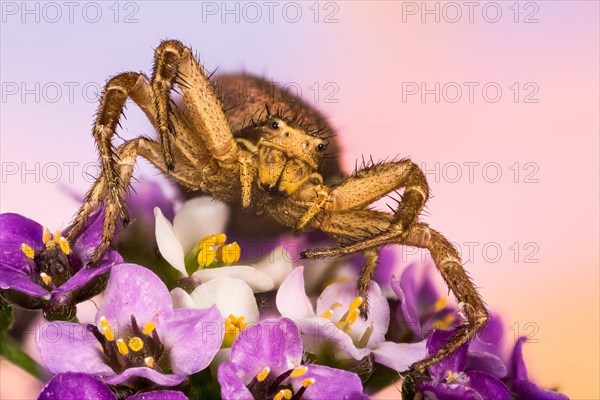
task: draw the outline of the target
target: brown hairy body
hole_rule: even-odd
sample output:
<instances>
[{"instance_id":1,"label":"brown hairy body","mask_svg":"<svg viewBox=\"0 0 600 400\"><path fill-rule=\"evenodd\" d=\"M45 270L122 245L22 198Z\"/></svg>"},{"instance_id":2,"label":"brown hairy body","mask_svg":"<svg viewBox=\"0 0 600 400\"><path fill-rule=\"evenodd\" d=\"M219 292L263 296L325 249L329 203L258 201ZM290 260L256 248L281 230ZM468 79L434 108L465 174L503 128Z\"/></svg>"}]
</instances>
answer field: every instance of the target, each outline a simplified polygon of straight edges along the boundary
<instances>
[{"instance_id":1,"label":"brown hairy body","mask_svg":"<svg viewBox=\"0 0 600 400\"><path fill-rule=\"evenodd\" d=\"M357 294L365 299L363 311L368 312L367 296L376 266L380 247L389 243L427 248L446 283L464 309L467 319L448 343L433 356L415 364L410 368L417 374L425 373L427 367L437 362L471 339L487 323L488 315L484 303L464 270L458 253L441 234L417 220L429 196L429 190L423 172L408 159L366 165L344 179L337 163L325 154L337 154L338 149L323 135L329 128L321 115L305 103L292 98L263 80L243 75L223 77L214 85L190 50L178 41L170 40L161 43L155 52L154 70L151 79L140 73L129 72L115 76L106 83L93 131L100 155L102 173L89 192L69 231L70 240L78 235L93 210L104 204L106 211L102 241L91 258L97 263L113 241L117 222L129 220L124 198L138 156L144 157L163 173L185 188L210 194L216 198L240 207L249 215L266 215L286 227L301 231L318 230L331 234L338 244L335 248L306 250L301 255L307 258L328 257L360 252L365 254L365 262L357 283ZM131 98L144 112L158 132L158 140L141 137L128 141L116 148L111 143L127 98ZM398 189L404 189L403 197L391 214L369 209L372 203ZM256 85L256 90L244 91L242 98L232 99L222 87L236 83ZM170 97L175 86L182 95L182 105L177 107Z\"/></svg>"}]
</instances>

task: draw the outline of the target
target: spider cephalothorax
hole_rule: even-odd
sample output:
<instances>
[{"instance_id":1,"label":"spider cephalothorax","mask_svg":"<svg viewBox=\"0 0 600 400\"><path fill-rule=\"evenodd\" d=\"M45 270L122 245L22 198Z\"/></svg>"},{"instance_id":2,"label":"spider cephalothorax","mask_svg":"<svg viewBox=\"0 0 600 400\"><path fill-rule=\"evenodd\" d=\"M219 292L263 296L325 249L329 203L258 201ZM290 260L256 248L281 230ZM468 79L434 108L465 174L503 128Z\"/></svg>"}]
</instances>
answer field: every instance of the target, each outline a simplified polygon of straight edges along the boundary
<instances>
[{"instance_id":1,"label":"spider cephalothorax","mask_svg":"<svg viewBox=\"0 0 600 400\"><path fill-rule=\"evenodd\" d=\"M322 184L322 178L317 172L322 162L323 152L327 142L319 137L307 134L305 130L277 115L271 115L259 128L262 134L257 146L258 160L258 186L270 193L283 193L287 195L292 195L301 186L310 179L316 179Z\"/></svg>"},{"instance_id":2,"label":"spider cephalothorax","mask_svg":"<svg viewBox=\"0 0 600 400\"><path fill-rule=\"evenodd\" d=\"M105 87L93 131L100 154L102 173L88 194L69 231L70 241L78 235L93 210L103 204L106 210L102 240L90 260L97 262L110 245L119 219L127 221L128 217L124 199L137 156L142 156L170 178L185 188L204 192L256 215L266 215L282 225L299 231L320 230L331 235L340 247L306 250L301 255L312 258L362 252L366 258L356 286L357 294L364 298L363 311L368 312L368 294L381 245L400 244L428 249L442 276L463 307L467 320L436 354L411 366L415 371L421 373L471 339L486 323L488 316L484 303L463 268L458 252L441 234L418 220L430 193L424 174L417 165L407 159L365 165L344 179L339 179L338 171L323 152L328 140L318 134L326 124L317 111L305 104L284 96L265 97L253 91L240 97L239 103L231 104L215 87L190 49L178 41L166 40L155 50L155 64L151 79L140 73L131 72L118 75L109 80ZM127 98L131 98L144 112L158 133L158 141L140 137L126 142L115 149L111 141ZM404 189L402 200L391 213L374 210L368 206L398 189ZM174 107L170 95L176 84L182 96L182 107ZM288 112L304 116L304 122L282 117ZM265 87L266 82L247 77ZM232 81L244 81L245 77L233 77ZM269 109L278 110L272 115Z\"/></svg>"}]
</instances>

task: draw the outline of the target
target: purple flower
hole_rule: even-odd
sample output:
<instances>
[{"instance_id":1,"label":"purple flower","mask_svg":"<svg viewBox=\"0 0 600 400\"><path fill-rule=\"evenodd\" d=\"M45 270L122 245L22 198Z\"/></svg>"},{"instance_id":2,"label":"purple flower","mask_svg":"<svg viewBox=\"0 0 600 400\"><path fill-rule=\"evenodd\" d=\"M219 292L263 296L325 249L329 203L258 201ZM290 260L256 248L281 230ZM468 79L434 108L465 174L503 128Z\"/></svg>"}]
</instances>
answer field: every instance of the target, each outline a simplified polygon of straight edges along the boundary
<instances>
[{"instance_id":1,"label":"purple flower","mask_svg":"<svg viewBox=\"0 0 600 400\"><path fill-rule=\"evenodd\" d=\"M514 347L509 364L510 368L509 377L508 381L512 391L516 398L526 400L532 399L541 400L566 400L570 399L566 395L549 390L543 389L532 382L528 380L526 367L524 362L522 350L522 344L526 341L526 337L520 337Z\"/></svg>"},{"instance_id":2,"label":"purple flower","mask_svg":"<svg viewBox=\"0 0 600 400\"><path fill-rule=\"evenodd\" d=\"M355 295L356 282L352 281L330 284L317 299L316 312L305 293L303 273L303 267L298 267L291 272L281 286L276 297L277 308L283 316L293 319L299 325L303 335L303 342L307 352L317 355L327 349L333 348L337 359L351 359L360 360L372 354L376 362L398 371L404 371L413 363L424 358L426 354L425 341L409 344L386 341L385 337L390 319L390 312L388 302L382 294L377 283L373 282L368 296L369 304L369 312L368 319L362 316L359 308L362 304L363 299Z\"/></svg>"},{"instance_id":3,"label":"purple flower","mask_svg":"<svg viewBox=\"0 0 600 400\"><path fill-rule=\"evenodd\" d=\"M407 327L413 333L416 340L423 340L429 333L433 329L448 329L454 322L459 314L453 309L447 305L447 297L440 297L430 276L431 265L430 265L422 275L420 280L417 276L417 270L420 265L414 263L407 266L398 280L395 276L392 276L390 284L394 292L400 301L400 306L395 316L396 321L395 326Z\"/></svg>"},{"instance_id":4,"label":"purple flower","mask_svg":"<svg viewBox=\"0 0 600 400\"><path fill-rule=\"evenodd\" d=\"M69 372L60 374L54 376L42 390L37 400L53 400L57 399L66 400L79 400L83 399L104 400L115 400L123 398L118 398L108 386L100 380L90 375L83 373ZM160 390L135 394L126 398L130 400L187 400L187 397L181 392L166 390Z\"/></svg>"},{"instance_id":5,"label":"purple flower","mask_svg":"<svg viewBox=\"0 0 600 400\"><path fill-rule=\"evenodd\" d=\"M180 384L190 375L207 367L215 355L223 340L223 319L216 306L206 309L186 309L174 310L167 287L156 275L146 268L133 264L121 264L113 268L104 296L104 301L96 316L96 324L78 324L67 322L53 322L43 328L38 343L42 358L52 373L83 372L99 377L107 384L119 384L144 379L163 386L172 386Z\"/></svg>"},{"instance_id":6,"label":"purple flower","mask_svg":"<svg viewBox=\"0 0 600 400\"><path fill-rule=\"evenodd\" d=\"M417 391L421 393L426 399L485 399L506 400L510 399L509 389L499 379L482 371L472 370L465 371L467 359L468 344L465 344L449 356L429 368L429 372L432 379L420 382L417 387ZM427 341L428 356L433 355L454 333L453 331L435 330L429 337Z\"/></svg>"},{"instance_id":7,"label":"purple flower","mask_svg":"<svg viewBox=\"0 0 600 400\"><path fill-rule=\"evenodd\" d=\"M273 399L277 400L288 399L363 399L367 397L362 394L362 384L359 377L354 373L320 365L302 363L303 347L298 329L292 320L285 318L281 319L268 319L243 331L231 349L230 361L219 365L218 380L221 386L221 395L223 399Z\"/></svg>"},{"instance_id":8,"label":"purple flower","mask_svg":"<svg viewBox=\"0 0 600 400\"><path fill-rule=\"evenodd\" d=\"M101 210L92 216L87 226L74 243L69 243L60 231L50 232L47 228L32 220L18 214L8 213L0 215L0 291L13 302L25 308L32 309L42 308L46 317L51 320L62 319L72 319L75 315L75 304L86 300L101 292L107 274L113 265L122 262L121 256L113 251L108 251L99 265L95 267L86 267L90 256L100 240L105 211Z\"/></svg>"}]
</instances>

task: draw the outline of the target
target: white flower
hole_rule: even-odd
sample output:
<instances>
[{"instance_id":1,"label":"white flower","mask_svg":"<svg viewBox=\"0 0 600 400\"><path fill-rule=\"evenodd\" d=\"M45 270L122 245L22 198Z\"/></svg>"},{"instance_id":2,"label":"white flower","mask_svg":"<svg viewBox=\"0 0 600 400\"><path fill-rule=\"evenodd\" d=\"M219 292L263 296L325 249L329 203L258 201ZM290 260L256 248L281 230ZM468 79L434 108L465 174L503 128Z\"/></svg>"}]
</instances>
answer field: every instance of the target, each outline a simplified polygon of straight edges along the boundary
<instances>
[{"instance_id":1,"label":"white flower","mask_svg":"<svg viewBox=\"0 0 600 400\"><path fill-rule=\"evenodd\" d=\"M188 200L176 214L172 224L166 219L159 208L154 208L156 241L160 252L167 262L179 271L185 277L190 276L186 270L186 258L203 238L224 231L228 216L228 209L226 205L207 196ZM292 261L290 256L282 247L278 247L261 260L252 266L240 265L199 269L191 275L194 279L201 282L206 282L219 277L228 277L240 279L247 283L255 293L266 292L278 288L292 269Z\"/></svg>"}]
</instances>

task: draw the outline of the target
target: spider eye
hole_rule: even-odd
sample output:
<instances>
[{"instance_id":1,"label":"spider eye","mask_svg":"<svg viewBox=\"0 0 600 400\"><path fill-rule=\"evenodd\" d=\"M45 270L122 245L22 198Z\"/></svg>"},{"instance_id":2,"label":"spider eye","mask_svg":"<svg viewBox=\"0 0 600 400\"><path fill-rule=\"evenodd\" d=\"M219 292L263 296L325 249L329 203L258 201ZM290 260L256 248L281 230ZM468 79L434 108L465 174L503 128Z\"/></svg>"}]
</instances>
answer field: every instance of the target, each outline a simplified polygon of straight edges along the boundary
<instances>
[{"instance_id":1,"label":"spider eye","mask_svg":"<svg viewBox=\"0 0 600 400\"><path fill-rule=\"evenodd\" d=\"M275 129L277 129L279 126L278 122L276 121L272 123L272 127Z\"/></svg>"},{"instance_id":2,"label":"spider eye","mask_svg":"<svg viewBox=\"0 0 600 400\"><path fill-rule=\"evenodd\" d=\"M289 132L285 132L284 135L287 137L289 137L290 133L289 135Z\"/></svg>"},{"instance_id":3,"label":"spider eye","mask_svg":"<svg viewBox=\"0 0 600 400\"><path fill-rule=\"evenodd\" d=\"M316 148L317 148L318 151L320 151L324 150L325 146L323 143L319 143L321 144L318 144Z\"/></svg>"}]
</instances>

